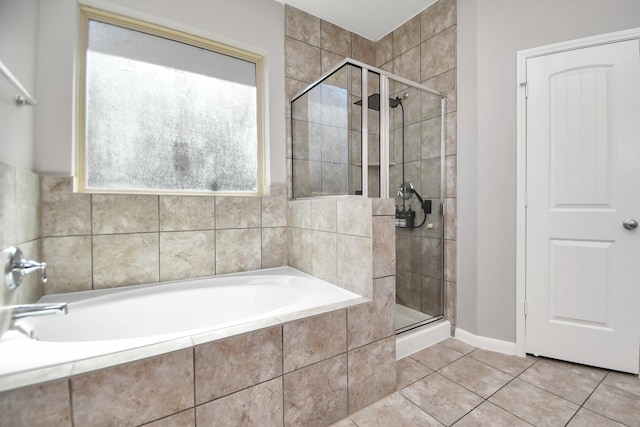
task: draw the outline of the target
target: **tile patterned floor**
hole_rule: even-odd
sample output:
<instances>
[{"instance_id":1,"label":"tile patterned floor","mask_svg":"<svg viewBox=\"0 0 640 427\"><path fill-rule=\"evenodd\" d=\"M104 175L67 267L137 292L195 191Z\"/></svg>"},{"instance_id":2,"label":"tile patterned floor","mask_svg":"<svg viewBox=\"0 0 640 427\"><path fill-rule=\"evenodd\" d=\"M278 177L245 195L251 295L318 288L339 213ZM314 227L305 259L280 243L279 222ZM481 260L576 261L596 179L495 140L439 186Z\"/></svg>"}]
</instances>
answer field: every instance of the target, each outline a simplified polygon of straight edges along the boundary
<instances>
[{"instance_id":1,"label":"tile patterned floor","mask_svg":"<svg viewBox=\"0 0 640 427\"><path fill-rule=\"evenodd\" d=\"M397 392L337 423L333 427L379 427L454 426L458 427L485 426L541 426L600 427L617 426L640 427L640 380L637 376L543 358L532 357L520 358L475 348L455 339L449 339L397 362Z\"/></svg>"}]
</instances>

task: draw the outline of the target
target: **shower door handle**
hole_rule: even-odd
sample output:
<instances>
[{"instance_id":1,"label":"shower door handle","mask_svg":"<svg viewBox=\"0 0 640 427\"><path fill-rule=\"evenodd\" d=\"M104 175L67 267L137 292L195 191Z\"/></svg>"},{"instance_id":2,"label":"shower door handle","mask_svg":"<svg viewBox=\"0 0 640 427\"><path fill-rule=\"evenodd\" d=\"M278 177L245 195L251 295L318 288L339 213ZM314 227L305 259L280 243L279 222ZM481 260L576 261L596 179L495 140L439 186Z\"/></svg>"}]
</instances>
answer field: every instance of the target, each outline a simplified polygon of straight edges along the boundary
<instances>
[{"instance_id":1,"label":"shower door handle","mask_svg":"<svg viewBox=\"0 0 640 427\"><path fill-rule=\"evenodd\" d=\"M634 219L627 219L623 221L623 227L628 230L632 230L637 228L638 226L638 221Z\"/></svg>"}]
</instances>

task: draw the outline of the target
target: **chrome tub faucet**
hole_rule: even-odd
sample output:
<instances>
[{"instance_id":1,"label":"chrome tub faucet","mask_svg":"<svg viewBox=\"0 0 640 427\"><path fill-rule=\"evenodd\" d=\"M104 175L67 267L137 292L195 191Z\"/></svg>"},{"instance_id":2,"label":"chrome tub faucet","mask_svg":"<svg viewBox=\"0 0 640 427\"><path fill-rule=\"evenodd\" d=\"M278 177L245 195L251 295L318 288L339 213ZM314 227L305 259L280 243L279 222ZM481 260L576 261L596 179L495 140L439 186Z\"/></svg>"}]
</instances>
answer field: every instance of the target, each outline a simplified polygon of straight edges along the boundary
<instances>
[{"instance_id":1,"label":"chrome tub faucet","mask_svg":"<svg viewBox=\"0 0 640 427\"><path fill-rule=\"evenodd\" d=\"M6 284L9 289L15 289L20 285L25 275L36 271L40 271L41 283L47 283L46 262L39 263L35 261L25 259L20 249L13 247L8 249L8 260L5 266L5 274Z\"/></svg>"},{"instance_id":2,"label":"chrome tub faucet","mask_svg":"<svg viewBox=\"0 0 640 427\"><path fill-rule=\"evenodd\" d=\"M9 300L0 302L0 337L8 329L12 328L17 329L21 329L14 323L18 320L27 317L57 314L68 314L67 303L43 303L12 305L7 304L11 299L7 297L1 297ZM20 249L12 247L1 252L5 259L4 270L5 286L11 291L15 291L20 285L25 276L34 272L39 272L41 283L47 283L46 263L25 259Z\"/></svg>"}]
</instances>

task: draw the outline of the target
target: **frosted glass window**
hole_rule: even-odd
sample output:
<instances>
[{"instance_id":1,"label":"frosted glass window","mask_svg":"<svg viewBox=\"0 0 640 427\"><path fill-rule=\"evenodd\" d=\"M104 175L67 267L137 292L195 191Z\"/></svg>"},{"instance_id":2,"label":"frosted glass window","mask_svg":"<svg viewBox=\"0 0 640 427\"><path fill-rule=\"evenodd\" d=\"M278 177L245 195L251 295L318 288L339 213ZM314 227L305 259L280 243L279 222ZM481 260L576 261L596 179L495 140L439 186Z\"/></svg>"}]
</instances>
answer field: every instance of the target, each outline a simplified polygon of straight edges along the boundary
<instances>
[{"instance_id":1,"label":"frosted glass window","mask_svg":"<svg viewBox=\"0 0 640 427\"><path fill-rule=\"evenodd\" d=\"M196 192L228 192L259 193L261 181L261 165L259 62L238 57L228 52L222 53L206 46L198 39L196 45L188 44L189 37L177 41L165 36L132 29L88 16L86 22L87 35L84 63L84 123L81 134L84 138L79 161L80 188L88 191L163 192L185 191ZM161 32L157 27L149 27L156 33Z\"/></svg>"}]
</instances>

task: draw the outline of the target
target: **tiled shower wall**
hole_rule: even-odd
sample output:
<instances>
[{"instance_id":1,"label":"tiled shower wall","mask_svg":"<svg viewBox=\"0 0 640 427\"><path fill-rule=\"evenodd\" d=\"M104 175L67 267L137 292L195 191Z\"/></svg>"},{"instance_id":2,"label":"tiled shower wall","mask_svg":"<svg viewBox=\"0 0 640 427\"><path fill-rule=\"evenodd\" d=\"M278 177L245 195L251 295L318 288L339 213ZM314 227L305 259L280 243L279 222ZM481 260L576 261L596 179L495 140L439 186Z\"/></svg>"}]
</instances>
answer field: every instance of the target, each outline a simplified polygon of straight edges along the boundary
<instances>
[{"instance_id":1,"label":"tiled shower wall","mask_svg":"<svg viewBox=\"0 0 640 427\"><path fill-rule=\"evenodd\" d=\"M291 117L290 102L291 98L303 90L306 86L315 81L345 58L349 57L371 65L375 63L375 43L328 22L287 5L285 9L285 56L286 118L288 139L291 135ZM287 143L287 176L291 178L291 167L292 149L290 139ZM358 182L354 180L352 184L357 186ZM288 179L289 185L292 179ZM292 188L289 188L289 196Z\"/></svg>"},{"instance_id":2,"label":"tiled shower wall","mask_svg":"<svg viewBox=\"0 0 640 427\"><path fill-rule=\"evenodd\" d=\"M455 327L456 311L456 237L457 233L456 216L456 106L456 0L440 0L415 17L375 43L292 7L286 6L285 50L286 60L285 68L287 101L325 73L345 57L349 57L404 77L437 90L447 96L445 164L445 207L444 240L445 318L452 323L452 332ZM440 240L435 244L430 232L421 235L417 246L409 250L419 255L419 263L425 258L437 260L441 247ZM440 274L431 274L424 277L415 288L407 291L419 295L423 293L426 300L440 299L439 280L435 287L433 277ZM291 167L291 141L287 145L287 168ZM290 126L290 108L287 102L287 126ZM438 261L429 271L441 270ZM290 137L291 133L289 129L286 134ZM287 176L292 176L289 169ZM404 254L399 254L405 260Z\"/></svg>"},{"instance_id":3,"label":"tiled shower wall","mask_svg":"<svg viewBox=\"0 0 640 427\"><path fill-rule=\"evenodd\" d=\"M445 318L452 323L452 332L455 327L456 311L456 237L457 233L456 218L456 57L456 0L438 0L437 2L386 36L376 43L376 66L384 70L420 83L434 89L447 96L445 164L445 212L444 237ZM428 253L432 245L428 241L424 241L414 250L420 253L425 252L421 249L425 247ZM429 292L433 287L427 287L421 291ZM428 236L421 236L422 240L430 239Z\"/></svg>"}]
</instances>

